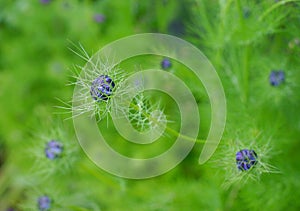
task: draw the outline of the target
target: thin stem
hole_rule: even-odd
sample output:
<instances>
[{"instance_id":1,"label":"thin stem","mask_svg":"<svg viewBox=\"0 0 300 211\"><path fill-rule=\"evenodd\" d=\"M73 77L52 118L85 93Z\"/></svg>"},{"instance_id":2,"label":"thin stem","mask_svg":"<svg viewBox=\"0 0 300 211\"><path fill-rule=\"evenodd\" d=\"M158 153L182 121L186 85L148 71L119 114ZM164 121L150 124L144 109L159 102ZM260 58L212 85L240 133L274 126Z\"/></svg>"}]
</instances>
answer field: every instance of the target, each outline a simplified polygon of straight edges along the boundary
<instances>
[{"instance_id":1,"label":"thin stem","mask_svg":"<svg viewBox=\"0 0 300 211\"><path fill-rule=\"evenodd\" d=\"M207 140L195 139L190 137L182 134L171 128L167 126L166 125L166 130L171 134L172 134L176 136L178 136L185 140L190 141L197 143L205 143L206 141ZM155 124L159 125L162 123L160 122L155 119L151 118L151 116L147 113L143 111L143 115L152 120L156 123ZM139 107L131 102L130 104L131 108L133 108L135 110L140 112Z\"/></svg>"},{"instance_id":2,"label":"thin stem","mask_svg":"<svg viewBox=\"0 0 300 211\"><path fill-rule=\"evenodd\" d=\"M242 99L246 104L248 100L248 94L249 86L248 88L249 82L249 45L245 45L247 46L243 46L244 51L243 64L242 78L241 81L243 84L243 95ZM245 26L242 7L240 0L237 0L236 3L237 8L239 16L239 22L240 26L243 30L241 31L245 31Z\"/></svg>"},{"instance_id":3,"label":"thin stem","mask_svg":"<svg viewBox=\"0 0 300 211\"><path fill-rule=\"evenodd\" d=\"M232 207L240 190L240 185L234 185L234 186L230 192L229 197L228 195L228 199L225 206L225 210L232 210Z\"/></svg>"},{"instance_id":4,"label":"thin stem","mask_svg":"<svg viewBox=\"0 0 300 211\"><path fill-rule=\"evenodd\" d=\"M273 5L268 9L259 17L259 21L262 21L267 15L280 6L286 4L286 3L295 2L299 2L300 0L286 0L284 1L280 1Z\"/></svg>"},{"instance_id":5,"label":"thin stem","mask_svg":"<svg viewBox=\"0 0 300 211\"><path fill-rule=\"evenodd\" d=\"M230 9L231 5L234 2L231 0L227 1L226 1L224 6L222 8L221 2L220 5L220 13L218 29L216 31L217 35L218 33L217 41L218 43L215 55L216 55L215 60L216 61L214 65L217 65L217 69L222 69L224 61L223 62L224 55L223 57L224 49L225 49L227 44L227 40L223 40L225 39L223 38L227 36L225 31L226 27L226 23L227 19L226 15L228 14L228 10Z\"/></svg>"},{"instance_id":6,"label":"thin stem","mask_svg":"<svg viewBox=\"0 0 300 211\"><path fill-rule=\"evenodd\" d=\"M86 172L87 172L91 175L92 175L98 179L102 182L104 182L104 183L109 185L111 187L118 189L120 189L120 185L119 187L115 182L110 179L106 177L102 174L98 173L96 169L95 171L95 168L91 168L90 166L87 166L86 162L80 164L81 168Z\"/></svg>"},{"instance_id":7,"label":"thin stem","mask_svg":"<svg viewBox=\"0 0 300 211\"><path fill-rule=\"evenodd\" d=\"M243 13L241 4L240 0L237 0L237 8L239 16L239 21L242 28L244 24L243 17Z\"/></svg>"},{"instance_id":8,"label":"thin stem","mask_svg":"<svg viewBox=\"0 0 300 211\"><path fill-rule=\"evenodd\" d=\"M244 91L244 102L247 103L248 99L249 82L249 47L247 44L244 49L245 49L244 52L243 70L243 75Z\"/></svg>"}]
</instances>

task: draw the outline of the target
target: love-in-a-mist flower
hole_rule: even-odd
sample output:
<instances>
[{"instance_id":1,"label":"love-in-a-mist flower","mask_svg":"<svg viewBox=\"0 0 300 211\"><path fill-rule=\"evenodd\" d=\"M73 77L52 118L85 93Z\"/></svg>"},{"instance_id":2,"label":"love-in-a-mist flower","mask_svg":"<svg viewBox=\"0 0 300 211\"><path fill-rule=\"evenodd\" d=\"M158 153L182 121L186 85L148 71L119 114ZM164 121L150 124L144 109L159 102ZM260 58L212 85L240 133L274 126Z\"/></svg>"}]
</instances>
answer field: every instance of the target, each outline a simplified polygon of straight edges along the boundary
<instances>
[{"instance_id":1,"label":"love-in-a-mist flower","mask_svg":"<svg viewBox=\"0 0 300 211\"><path fill-rule=\"evenodd\" d=\"M240 170L244 171L249 170L252 166L256 165L257 161L257 155L254 150L244 149L242 150L237 152L236 155L236 160L237 168Z\"/></svg>"},{"instance_id":2,"label":"love-in-a-mist flower","mask_svg":"<svg viewBox=\"0 0 300 211\"><path fill-rule=\"evenodd\" d=\"M45 152L46 157L51 160L53 160L61 155L63 151L63 146L60 142L53 140L49 141L46 145Z\"/></svg>"},{"instance_id":3,"label":"love-in-a-mist flower","mask_svg":"<svg viewBox=\"0 0 300 211\"><path fill-rule=\"evenodd\" d=\"M269 77L269 81L272 86L278 86L284 82L285 78L285 73L281 70L275 71L277 70L272 70Z\"/></svg>"},{"instance_id":4,"label":"love-in-a-mist flower","mask_svg":"<svg viewBox=\"0 0 300 211\"><path fill-rule=\"evenodd\" d=\"M38 205L38 209L41 211L46 211L50 209L51 205L51 199L47 196L42 196L38 198L38 203L37 201Z\"/></svg>"},{"instance_id":5,"label":"love-in-a-mist flower","mask_svg":"<svg viewBox=\"0 0 300 211\"><path fill-rule=\"evenodd\" d=\"M113 92L113 88L115 87L115 83L114 82L109 76L105 75L101 75L95 79L92 83L90 90L91 95L94 100L104 100L104 101L108 100L109 96L111 96Z\"/></svg>"},{"instance_id":6,"label":"love-in-a-mist flower","mask_svg":"<svg viewBox=\"0 0 300 211\"><path fill-rule=\"evenodd\" d=\"M45 4L51 3L49 2L52 0L40 0L40 3Z\"/></svg>"},{"instance_id":7,"label":"love-in-a-mist flower","mask_svg":"<svg viewBox=\"0 0 300 211\"><path fill-rule=\"evenodd\" d=\"M99 23L103 23L105 20L105 16L102 14L95 14L94 17L93 16L95 22Z\"/></svg>"},{"instance_id":8,"label":"love-in-a-mist flower","mask_svg":"<svg viewBox=\"0 0 300 211\"><path fill-rule=\"evenodd\" d=\"M167 69L171 67L172 65L171 61L167 58L165 58L161 61L161 65L162 69Z\"/></svg>"}]
</instances>

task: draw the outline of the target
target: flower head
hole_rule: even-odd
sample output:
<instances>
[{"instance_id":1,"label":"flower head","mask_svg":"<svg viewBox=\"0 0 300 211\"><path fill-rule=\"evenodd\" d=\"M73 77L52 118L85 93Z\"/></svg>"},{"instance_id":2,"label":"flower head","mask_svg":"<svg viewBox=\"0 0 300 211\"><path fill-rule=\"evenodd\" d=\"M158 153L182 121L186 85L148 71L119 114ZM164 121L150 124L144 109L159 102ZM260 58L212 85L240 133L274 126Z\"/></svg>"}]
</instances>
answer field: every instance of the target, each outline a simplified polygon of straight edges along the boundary
<instances>
[{"instance_id":1,"label":"flower head","mask_svg":"<svg viewBox=\"0 0 300 211\"><path fill-rule=\"evenodd\" d=\"M47 158L51 160L53 160L58 157L62 154L63 148L62 144L54 140L49 141L46 145L45 152Z\"/></svg>"},{"instance_id":2,"label":"flower head","mask_svg":"<svg viewBox=\"0 0 300 211\"><path fill-rule=\"evenodd\" d=\"M40 3L45 4L51 3L49 2L52 0L40 0Z\"/></svg>"},{"instance_id":3,"label":"flower head","mask_svg":"<svg viewBox=\"0 0 300 211\"><path fill-rule=\"evenodd\" d=\"M103 23L105 20L105 16L102 14L95 14L94 17L94 21L98 23Z\"/></svg>"},{"instance_id":4,"label":"flower head","mask_svg":"<svg viewBox=\"0 0 300 211\"><path fill-rule=\"evenodd\" d=\"M244 171L248 170L257 163L257 155L254 150L243 149L243 150L237 152L236 155L236 160L237 168L242 171Z\"/></svg>"},{"instance_id":5,"label":"flower head","mask_svg":"<svg viewBox=\"0 0 300 211\"><path fill-rule=\"evenodd\" d=\"M101 75L95 79L92 83L90 91L91 95L94 100L104 100L104 101L108 100L109 96L111 96L113 91L114 86L115 88L115 84L114 82L109 76L105 75Z\"/></svg>"},{"instance_id":6,"label":"flower head","mask_svg":"<svg viewBox=\"0 0 300 211\"><path fill-rule=\"evenodd\" d=\"M161 63L162 70L163 69L167 69L171 67L172 65L171 61L167 58L164 58Z\"/></svg>"},{"instance_id":7,"label":"flower head","mask_svg":"<svg viewBox=\"0 0 300 211\"><path fill-rule=\"evenodd\" d=\"M51 203L51 199L47 196L42 196L38 198L38 207L40 211L45 211L50 209Z\"/></svg>"},{"instance_id":8,"label":"flower head","mask_svg":"<svg viewBox=\"0 0 300 211\"><path fill-rule=\"evenodd\" d=\"M282 83L284 82L285 78L285 74L282 70L278 70L278 71L273 70L273 72L272 70L269 77L269 81L272 86L278 86Z\"/></svg>"}]
</instances>

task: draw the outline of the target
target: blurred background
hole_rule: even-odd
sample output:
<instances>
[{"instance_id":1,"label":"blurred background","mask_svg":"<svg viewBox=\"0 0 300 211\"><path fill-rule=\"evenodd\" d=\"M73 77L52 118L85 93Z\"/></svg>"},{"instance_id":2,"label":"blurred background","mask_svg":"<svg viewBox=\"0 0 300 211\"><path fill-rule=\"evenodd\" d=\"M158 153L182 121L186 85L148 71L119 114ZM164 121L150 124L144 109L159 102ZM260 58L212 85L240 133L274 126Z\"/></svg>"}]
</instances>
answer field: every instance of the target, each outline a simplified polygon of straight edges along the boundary
<instances>
[{"instance_id":1,"label":"blurred background","mask_svg":"<svg viewBox=\"0 0 300 211\"><path fill-rule=\"evenodd\" d=\"M277 1L273 0L255 1L235 0L44 0L0 0L0 210L262 210L300 210L300 204L300 168L298 163L300 142L299 84L300 76L300 5L298 0ZM77 142L73 128L71 114L59 108L71 100L74 86L74 70L86 62L71 50L81 45L91 55L110 42L126 36L144 32L164 33L180 37L190 42L203 51L216 69L222 81L227 99L227 123L222 143L212 159L204 165L198 165L198 157L201 151L202 144L197 144L188 157L176 168L164 175L151 179L137 181L124 179L113 176L96 167L86 156ZM186 68L173 60L170 71L187 81L192 91L198 90L200 94L195 93L201 116L201 125L199 138L204 139L209 130L210 118L210 104L202 85L193 81ZM267 165L272 165L277 173L266 172L257 168L257 172L240 172L236 167L235 153L243 147L254 149ZM61 141L63 145L63 154L59 159L51 160L45 155L45 146L52 139ZM163 58L157 57L149 64L159 68ZM114 144L124 153L130 153L126 146ZM283 72L283 79L271 75L272 71ZM51 202L43 201L42 197L47 197Z\"/></svg>"}]
</instances>

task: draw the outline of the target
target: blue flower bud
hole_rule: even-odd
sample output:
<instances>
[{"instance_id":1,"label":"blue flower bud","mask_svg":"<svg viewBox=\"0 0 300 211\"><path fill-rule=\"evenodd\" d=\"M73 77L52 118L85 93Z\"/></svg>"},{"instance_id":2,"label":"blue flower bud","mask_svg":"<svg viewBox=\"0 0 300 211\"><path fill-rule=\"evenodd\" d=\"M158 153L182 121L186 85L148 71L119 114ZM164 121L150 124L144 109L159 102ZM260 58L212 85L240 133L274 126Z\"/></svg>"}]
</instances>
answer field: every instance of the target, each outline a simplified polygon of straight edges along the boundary
<instances>
[{"instance_id":1,"label":"blue flower bud","mask_svg":"<svg viewBox=\"0 0 300 211\"><path fill-rule=\"evenodd\" d=\"M237 152L236 155L236 160L237 168L242 171L244 171L249 170L252 166L256 165L257 161L257 155L254 150L243 149L243 150Z\"/></svg>"},{"instance_id":2,"label":"blue flower bud","mask_svg":"<svg viewBox=\"0 0 300 211\"><path fill-rule=\"evenodd\" d=\"M58 157L62 154L63 148L62 144L56 141L52 140L50 141L46 144L45 153L47 158L51 160L53 160Z\"/></svg>"},{"instance_id":3,"label":"blue flower bud","mask_svg":"<svg viewBox=\"0 0 300 211\"><path fill-rule=\"evenodd\" d=\"M162 70L163 69L167 69L171 67L172 65L171 61L167 58L164 58L161 63Z\"/></svg>"},{"instance_id":4,"label":"blue flower bud","mask_svg":"<svg viewBox=\"0 0 300 211\"><path fill-rule=\"evenodd\" d=\"M38 207L40 211L45 211L50 209L51 203L51 199L47 196L42 196L38 198Z\"/></svg>"},{"instance_id":5,"label":"blue flower bud","mask_svg":"<svg viewBox=\"0 0 300 211\"><path fill-rule=\"evenodd\" d=\"M284 82L285 78L285 73L281 70L277 71L273 70L273 72L272 70L269 77L269 81L272 86L278 86L282 83Z\"/></svg>"},{"instance_id":6,"label":"blue flower bud","mask_svg":"<svg viewBox=\"0 0 300 211\"><path fill-rule=\"evenodd\" d=\"M40 0L40 3L45 4L51 3L49 2L52 0Z\"/></svg>"},{"instance_id":7,"label":"blue flower bud","mask_svg":"<svg viewBox=\"0 0 300 211\"><path fill-rule=\"evenodd\" d=\"M94 17L94 21L98 23L103 23L105 20L105 16L102 14L95 14Z\"/></svg>"},{"instance_id":8,"label":"blue flower bud","mask_svg":"<svg viewBox=\"0 0 300 211\"><path fill-rule=\"evenodd\" d=\"M101 75L95 79L92 83L90 91L90 93L93 99L98 101L101 100L108 100L108 97L112 95L113 89L115 87L115 83L113 81L109 76L105 75Z\"/></svg>"}]
</instances>

